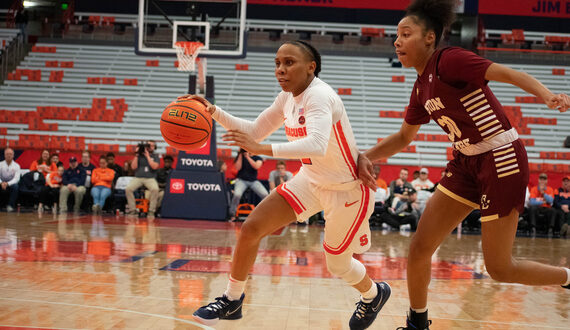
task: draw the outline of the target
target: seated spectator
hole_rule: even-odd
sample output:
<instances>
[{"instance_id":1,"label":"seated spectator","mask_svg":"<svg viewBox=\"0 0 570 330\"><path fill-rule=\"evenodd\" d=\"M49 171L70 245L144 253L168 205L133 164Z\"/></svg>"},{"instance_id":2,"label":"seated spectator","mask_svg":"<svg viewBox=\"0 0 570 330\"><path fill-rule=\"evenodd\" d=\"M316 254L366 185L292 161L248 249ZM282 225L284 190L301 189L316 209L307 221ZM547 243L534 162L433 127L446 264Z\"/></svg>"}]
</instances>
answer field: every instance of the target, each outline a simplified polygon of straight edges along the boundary
<instances>
[{"instance_id":1,"label":"seated spectator","mask_svg":"<svg viewBox=\"0 0 570 330\"><path fill-rule=\"evenodd\" d=\"M67 204L70 192L75 196L74 210L75 213L79 213L81 204L86 191L85 184L86 173L78 167L77 158L72 156L69 160L70 167L65 171L62 177L62 186L60 190L59 203L60 213L65 214L67 211Z\"/></svg>"},{"instance_id":2,"label":"seated spectator","mask_svg":"<svg viewBox=\"0 0 570 330\"><path fill-rule=\"evenodd\" d=\"M56 165L58 167L63 164L59 159L59 154L55 153L53 153L50 158L51 163ZM51 170L50 173L52 173Z\"/></svg>"},{"instance_id":3,"label":"seated spectator","mask_svg":"<svg viewBox=\"0 0 570 330\"><path fill-rule=\"evenodd\" d=\"M554 201L554 206L555 206L559 221L562 224L560 234L564 237L568 236L569 232L570 222L570 175L563 177L562 186L555 192Z\"/></svg>"},{"instance_id":4,"label":"seated spectator","mask_svg":"<svg viewBox=\"0 0 570 330\"><path fill-rule=\"evenodd\" d=\"M0 163L0 200L2 205L7 203L7 212L13 212L16 208L16 202L18 197L20 174L20 165L14 161L14 150L10 148L5 148L4 153L5 160Z\"/></svg>"},{"instance_id":5,"label":"seated spectator","mask_svg":"<svg viewBox=\"0 0 570 330\"><path fill-rule=\"evenodd\" d=\"M117 179L122 176L123 176L123 168L119 165L115 163L115 156L113 152L108 152L106 155L108 168L112 169L115 173L115 177L113 183L116 183Z\"/></svg>"},{"instance_id":6,"label":"seated spectator","mask_svg":"<svg viewBox=\"0 0 570 330\"><path fill-rule=\"evenodd\" d=\"M107 159L105 155L101 155L99 161L99 168L94 169L92 173L91 184L92 182L91 195L93 198L93 203L92 210L94 214L101 214L104 205L106 200L111 193L111 189L115 175L115 171L107 167Z\"/></svg>"},{"instance_id":7,"label":"seated spectator","mask_svg":"<svg viewBox=\"0 0 570 330\"><path fill-rule=\"evenodd\" d=\"M91 155L89 151L86 150L82 152L81 161L81 162L78 166L78 168L84 171L86 175L85 187L87 188L91 187L91 185L92 179L91 181L92 172L95 168L95 166L90 162L91 158Z\"/></svg>"},{"instance_id":8,"label":"seated spectator","mask_svg":"<svg viewBox=\"0 0 570 330\"><path fill-rule=\"evenodd\" d=\"M131 160L128 160L124 162L123 169L123 175L121 176L126 176L133 177L134 175L134 171L132 168L131 164Z\"/></svg>"},{"instance_id":9,"label":"seated spectator","mask_svg":"<svg viewBox=\"0 0 570 330\"><path fill-rule=\"evenodd\" d=\"M286 164L284 161L280 160L276 162L276 169L270 172L268 182L269 180L269 186L270 190L274 189L281 184L293 178L293 174L290 172L286 170Z\"/></svg>"},{"instance_id":10,"label":"seated spectator","mask_svg":"<svg viewBox=\"0 0 570 330\"><path fill-rule=\"evenodd\" d=\"M554 189L547 185L547 173L540 173L538 181L538 185L534 187L530 190L530 197L529 220L531 228L531 236L534 237L536 236L537 219L539 215L544 216L544 222L547 226L549 235L553 234L556 218L556 213L552 207L554 199Z\"/></svg>"},{"instance_id":11,"label":"seated spectator","mask_svg":"<svg viewBox=\"0 0 570 330\"><path fill-rule=\"evenodd\" d=\"M406 201L408 198L408 193L414 189L410 182L407 181L409 172L407 168L402 168L399 175L399 179L393 180L390 184L390 196L388 202L392 208L395 208L397 204L400 200Z\"/></svg>"},{"instance_id":12,"label":"seated spectator","mask_svg":"<svg viewBox=\"0 0 570 330\"><path fill-rule=\"evenodd\" d=\"M44 204L46 207L53 207L53 212L57 214L57 203L59 198L59 194L63 178L63 174L65 171L63 164L60 164L55 172L50 172L46 178L46 184L43 188L40 197L40 202L38 206L38 212L41 213L44 211Z\"/></svg>"},{"instance_id":13,"label":"seated spectator","mask_svg":"<svg viewBox=\"0 0 570 330\"><path fill-rule=\"evenodd\" d=\"M388 190L388 187L386 181L380 177L381 168L380 165L374 165L373 167L375 176L376 178L376 183L377 187L382 188L386 191Z\"/></svg>"},{"instance_id":14,"label":"seated spectator","mask_svg":"<svg viewBox=\"0 0 570 330\"><path fill-rule=\"evenodd\" d=\"M262 166L263 162L262 158L256 155L252 155L244 149L240 149L234 161L234 168L238 171L234 185L234 192L230 206L230 221L234 221L237 217L235 215L240 201L243 194L246 190L248 188L252 189L261 199L265 198L268 194L267 190L257 178L258 170Z\"/></svg>"},{"instance_id":15,"label":"seated spectator","mask_svg":"<svg viewBox=\"0 0 570 330\"><path fill-rule=\"evenodd\" d=\"M157 209L160 208L164 197L164 193L167 181L173 169L172 169L173 159L170 155L163 156L164 167L159 169L158 168L156 180L158 184L159 189L157 201ZM145 193L145 198L150 199L150 192L148 189Z\"/></svg>"},{"instance_id":16,"label":"seated spectator","mask_svg":"<svg viewBox=\"0 0 570 330\"><path fill-rule=\"evenodd\" d=\"M416 170L413 173L413 177L412 181L416 180L418 179L420 175L420 171Z\"/></svg>"},{"instance_id":17,"label":"seated spectator","mask_svg":"<svg viewBox=\"0 0 570 330\"><path fill-rule=\"evenodd\" d=\"M428 200L432 195L434 190L434 183L429 180L428 176L429 172L427 168L422 168L419 172L419 177L411 182L412 186L417 192L417 199L418 209L421 214L425 208L426 204Z\"/></svg>"},{"instance_id":18,"label":"seated spectator","mask_svg":"<svg viewBox=\"0 0 570 330\"><path fill-rule=\"evenodd\" d=\"M387 208L387 212L382 213L380 217L382 223L385 223L396 229L410 229L414 232L416 230L419 217L419 213L417 209L418 205L416 203L417 193L413 188L407 192L407 199L400 199L394 207Z\"/></svg>"},{"instance_id":19,"label":"seated spectator","mask_svg":"<svg viewBox=\"0 0 570 330\"><path fill-rule=\"evenodd\" d=\"M148 147L141 151L137 146L137 152L131 162L131 166L135 171L135 178L131 180L126 189L126 196L130 215L137 215L136 204L134 192L142 186L146 188L150 191L148 215L152 220L155 216L159 188L156 179L156 174L159 167L159 156L153 152L156 148L156 141L148 141Z\"/></svg>"},{"instance_id":20,"label":"seated spectator","mask_svg":"<svg viewBox=\"0 0 570 330\"><path fill-rule=\"evenodd\" d=\"M49 151L47 149L43 149L40 158L37 160L35 160L31 163L30 168L30 172L37 171L44 175L44 179L50 172L55 171L57 171L57 164L52 163L51 160Z\"/></svg>"}]
</instances>

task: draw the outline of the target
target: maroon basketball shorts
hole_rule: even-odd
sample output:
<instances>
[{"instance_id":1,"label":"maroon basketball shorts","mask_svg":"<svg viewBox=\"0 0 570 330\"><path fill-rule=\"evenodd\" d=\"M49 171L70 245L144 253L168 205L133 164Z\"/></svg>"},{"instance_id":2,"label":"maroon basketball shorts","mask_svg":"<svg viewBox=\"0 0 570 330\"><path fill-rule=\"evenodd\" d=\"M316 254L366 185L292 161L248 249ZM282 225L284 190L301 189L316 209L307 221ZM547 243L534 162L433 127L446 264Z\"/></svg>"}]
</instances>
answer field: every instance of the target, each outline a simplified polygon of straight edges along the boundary
<instances>
[{"instance_id":1,"label":"maroon basketball shorts","mask_svg":"<svg viewBox=\"0 0 570 330\"><path fill-rule=\"evenodd\" d=\"M490 221L509 215L514 207L520 214L523 210L529 175L528 163L526 151L520 139L482 154L471 156L466 156L457 151L454 152L454 159L449 162L446 169L446 174L437 187L440 191L457 200L481 211L481 222Z\"/></svg>"}]
</instances>

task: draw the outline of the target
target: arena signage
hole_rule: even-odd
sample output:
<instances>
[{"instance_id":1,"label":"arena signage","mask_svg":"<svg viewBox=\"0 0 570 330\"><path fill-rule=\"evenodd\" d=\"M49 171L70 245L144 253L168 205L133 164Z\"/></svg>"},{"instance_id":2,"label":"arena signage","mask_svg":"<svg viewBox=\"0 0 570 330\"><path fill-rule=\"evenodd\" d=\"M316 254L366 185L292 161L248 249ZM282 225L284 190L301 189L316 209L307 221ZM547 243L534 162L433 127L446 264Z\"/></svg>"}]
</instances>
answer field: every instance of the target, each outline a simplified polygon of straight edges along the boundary
<instances>
[{"instance_id":1,"label":"arena signage","mask_svg":"<svg viewBox=\"0 0 570 330\"><path fill-rule=\"evenodd\" d=\"M504 0L500 1L492 0L479 0L479 13L482 14L505 15L526 16L534 16L558 18L570 18L570 0Z\"/></svg>"},{"instance_id":2,"label":"arena signage","mask_svg":"<svg viewBox=\"0 0 570 330\"><path fill-rule=\"evenodd\" d=\"M295 6L306 6L321 7L340 8L363 9L397 10L404 10L409 4L411 0L393 0L389 1L367 0L247 0L248 4L274 5Z\"/></svg>"}]
</instances>

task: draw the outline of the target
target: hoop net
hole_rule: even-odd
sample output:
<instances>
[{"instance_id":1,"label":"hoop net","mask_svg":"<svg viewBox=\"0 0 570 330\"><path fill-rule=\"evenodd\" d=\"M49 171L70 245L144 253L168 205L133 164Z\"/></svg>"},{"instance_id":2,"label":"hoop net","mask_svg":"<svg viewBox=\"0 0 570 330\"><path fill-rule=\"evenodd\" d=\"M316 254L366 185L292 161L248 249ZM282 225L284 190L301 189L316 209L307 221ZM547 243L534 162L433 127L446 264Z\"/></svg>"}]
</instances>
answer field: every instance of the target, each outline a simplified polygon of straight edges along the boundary
<instances>
[{"instance_id":1,"label":"hoop net","mask_svg":"<svg viewBox=\"0 0 570 330\"><path fill-rule=\"evenodd\" d=\"M200 42L183 41L185 42L176 42L175 45L178 61L179 62L178 69L180 71L188 71L192 72L196 69L195 65L199 54L202 48L204 48L204 44Z\"/></svg>"}]
</instances>

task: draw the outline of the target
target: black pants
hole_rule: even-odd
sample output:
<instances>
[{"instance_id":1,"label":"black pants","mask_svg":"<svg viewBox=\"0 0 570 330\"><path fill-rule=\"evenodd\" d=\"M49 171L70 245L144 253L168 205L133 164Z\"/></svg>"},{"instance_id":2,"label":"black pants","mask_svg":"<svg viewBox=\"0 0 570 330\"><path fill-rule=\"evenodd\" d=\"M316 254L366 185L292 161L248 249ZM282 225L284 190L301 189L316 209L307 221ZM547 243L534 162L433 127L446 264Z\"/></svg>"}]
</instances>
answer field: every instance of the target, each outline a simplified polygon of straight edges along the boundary
<instances>
[{"instance_id":1,"label":"black pants","mask_svg":"<svg viewBox=\"0 0 570 330\"><path fill-rule=\"evenodd\" d=\"M385 223L391 226L391 227L398 228L402 225L409 224L411 225L411 231L415 231L417 227L417 217L411 214L409 215L400 215L392 214L389 212L383 212L380 217L380 222Z\"/></svg>"},{"instance_id":2,"label":"black pants","mask_svg":"<svg viewBox=\"0 0 570 330\"><path fill-rule=\"evenodd\" d=\"M558 230L561 228L555 228L555 224L557 219L557 215L554 209L550 207L534 206L530 206L529 211L529 221L532 228L536 228L538 224L540 228L541 227L545 227L548 229L552 228ZM538 221L539 216L543 216L543 220L537 224L537 219Z\"/></svg>"},{"instance_id":3,"label":"black pants","mask_svg":"<svg viewBox=\"0 0 570 330\"><path fill-rule=\"evenodd\" d=\"M12 208L16 208L16 203L18 196L19 190L19 186L17 183L7 187L6 190L0 188L0 204L6 204L12 207Z\"/></svg>"},{"instance_id":4,"label":"black pants","mask_svg":"<svg viewBox=\"0 0 570 330\"><path fill-rule=\"evenodd\" d=\"M54 188L47 186L45 186L42 190L40 194L40 202L51 207L53 204L59 201L59 194L60 188L58 187Z\"/></svg>"}]
</instances>

